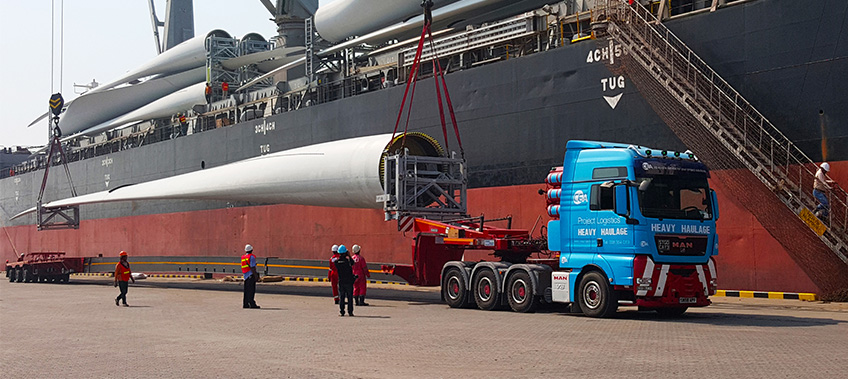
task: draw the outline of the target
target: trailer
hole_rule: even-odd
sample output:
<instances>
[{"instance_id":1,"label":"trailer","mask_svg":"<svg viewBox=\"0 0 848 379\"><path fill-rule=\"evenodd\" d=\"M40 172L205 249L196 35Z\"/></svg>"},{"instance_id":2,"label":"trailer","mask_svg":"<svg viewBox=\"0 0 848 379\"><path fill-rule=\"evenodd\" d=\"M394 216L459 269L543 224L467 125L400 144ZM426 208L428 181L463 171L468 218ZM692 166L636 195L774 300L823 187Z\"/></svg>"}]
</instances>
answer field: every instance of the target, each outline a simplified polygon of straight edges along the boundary
<instances>
[{"instance_id":1,"label":"trailer","mask_svg":"<svg viewBox=\"0 0 848 379\"><path fill-rule=\"evenodd\" d=\"M389 201L385 207L387 219L397 218L399 230L414 233L412 265L384 265L382 271L403 277L413 285L441 285L441 296L448 305L455 308L475 306L484 310L509 308L517 312L532 312L542 303L566 303L572 312L594 317L609 317L621 306L628 305L670 316L682 315L689 307L707 306L716 291L716 273L714 256L718 254L718 239L715 226L719 215L716 193L708 187L709 169L690 152L661 151L627 144L590 141L568 141L563 166L553 168L545 179L546 189L538 191L545 199L547 214L551 218L540 237L533 238L529 230L511 229L511 219L506 228L493 227L486 218L448 217L443 204L462 204L452 208L464 210L465 193L442 186L432 192L435 181L422 181L415 172L433 172L413 166L396 175L395 191L390 185L381 199ZM491 250L492 261L463 262L465 250ZM418 208L397 206L405 193L427 193L440 194L417 199ZM404 181L423 184L427 190L404 190ZM434 170L442 173L451 171L442 166ZM460 161L458 173L465 170Z\"/></svg>"},{"instance_id":2,"label":"trailer","mask_svg":"<svg viewBox=\"0 0 848 379\"><path fill-rule=\"evenodd\" d=\"M6 274L10 282L38 282L69 283L70 273L82 272L84 267L84 258L77 258L65 257L66 252L37 252L23 254L14 262L6 261Z\"/></svg>"}]
</instances>

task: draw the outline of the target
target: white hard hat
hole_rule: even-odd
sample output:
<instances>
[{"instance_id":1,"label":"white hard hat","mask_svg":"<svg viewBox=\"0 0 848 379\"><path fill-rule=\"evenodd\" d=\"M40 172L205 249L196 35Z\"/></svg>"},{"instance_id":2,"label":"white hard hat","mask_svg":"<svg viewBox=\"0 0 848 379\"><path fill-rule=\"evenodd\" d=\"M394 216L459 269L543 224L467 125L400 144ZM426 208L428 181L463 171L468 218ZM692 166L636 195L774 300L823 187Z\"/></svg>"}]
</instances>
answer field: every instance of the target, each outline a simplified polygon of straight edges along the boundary
<instances>
[{"instance_id":1,"label":"white hard hat","mask_svg":"<svg viewBox=\"0 0 848 379\"><path fill-rule=\"evenodd\" d=\"M334 254L335 253L338 251L339 245L334 244L335 245L332 245L331 250Z\"/></svg>"},{"instance_id":2,"label":"white hard hat","mask_svg":"<svg viewBox=\"0 0 848 379\"><path fill-rule=\"evenodd\" d=\"M253 251L253 247L250 244L246 244L245 247L245 252L251 252Z\"/></svg>"},{"instance_id":3,"label":"white hard hat","mask_svg":"<svg viewBox=\"0 0 848 379\"><path fill-rule=\"evenodd\" d=\"M829 163L825 162L823 162L820 166L822 169L829 172L830 170L830 168Z\"/></svg>"},{"instance_id":4,"label":"white hard hat","mask_svg":"<svg viewBox=\"0 0 848 379\"><path fill-rule=\"evenodd\" d=\"M359 245L356 244L352 246L352 250L354 254L358 254L360 252L361 248Z\"/></svg>"}]
</instances>

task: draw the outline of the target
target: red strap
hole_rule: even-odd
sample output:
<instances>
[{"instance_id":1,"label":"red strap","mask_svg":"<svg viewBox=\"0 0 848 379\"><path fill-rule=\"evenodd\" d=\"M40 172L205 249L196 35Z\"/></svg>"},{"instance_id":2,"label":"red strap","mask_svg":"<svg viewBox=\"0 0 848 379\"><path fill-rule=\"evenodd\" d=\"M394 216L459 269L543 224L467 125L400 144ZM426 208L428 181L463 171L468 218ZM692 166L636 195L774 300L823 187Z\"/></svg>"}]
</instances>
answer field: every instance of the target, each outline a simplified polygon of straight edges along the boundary
<instances>
[{"instance_id":1,"label":"red strap","mask_svg":"<svg viewBox=\"0 0 848 379\"><path fill-rule=\"evenodd\" d=\"M455 133L462 157L464 158L464 149L462 145L455 114L449 94L443 71L436 52L432 34L430 24L425 22L418 44L414 60L409 73L404 94L394 130L393 129L392 140L396 137L399 125L406 103L406 99L409 94L410 100L401 146L405 146L405 140L411 115L412 107L420 64L423 53L423 47L425 39L429 37L431 52L433 55L433 71L440 117L443 133L445 145L445 150L448 150L448 143L447 128L444 115L444 110L441 98L441 90L443 89L445 93L445 98L453 127ZM439 82L441 78L441 89ZM410 85L412 89L410 94Z\"/></svg>"},{"instance_id":2,"label":"red strap","mask_svg":"<svg viewBox=\"0 0 848 379\"><path fill-rule=\"evenodd\" d=\"M432 61L436 93L440 119L441 124L442 128L445 145L445 151L449 151L449 145L442 101L439 81L439 77L437 67L438 63L440 67L440 64L435 56L435 49L432 37L432 34L430 34L430 45L431 51L434 55L434 59Z\"/></svg>"},{"instance_id":3,"label":"red strap","mask_svg":"<svg viewBox=\"0 0 848 379\"><path fill-rule=\"evenodd\" d=\"M423 48L424 39L427 29L426 27L422 29L422 33L419 42L414 60L409 73L404 94L397 119L396 120L396 124L393 133L392 140L394 140L404 108L407 96L411 85L413 85L413 97L414 95L414 87L413 78L417 78L417 73L418 63L420 59ZM410 98L410 109L412 101Z\"/></svg>"},{"instance_id":4,"label":"red strap","mask_svg":"<svg viewBox=\"0 0 848 379\"><path fill-rule=\"evenodd\" d=\"M433 51L435 68L434 66L434 76L440 77L445 94L445 98L448 108L454 130L462 157L464 158L464 149L462 145L454 110L450 98L447 85L444 76L444 71L442 70L440 62L436 54L433 41L432 33L430 32L429 37L431 44L431 51ZM448 150L447 145L446 127L442 110L441 98L439 97L440 116L442 117L442 125L445 136L446 151ZM437 88L438 86L438 79L437 82Z\"/></svg>"}]
</instances>

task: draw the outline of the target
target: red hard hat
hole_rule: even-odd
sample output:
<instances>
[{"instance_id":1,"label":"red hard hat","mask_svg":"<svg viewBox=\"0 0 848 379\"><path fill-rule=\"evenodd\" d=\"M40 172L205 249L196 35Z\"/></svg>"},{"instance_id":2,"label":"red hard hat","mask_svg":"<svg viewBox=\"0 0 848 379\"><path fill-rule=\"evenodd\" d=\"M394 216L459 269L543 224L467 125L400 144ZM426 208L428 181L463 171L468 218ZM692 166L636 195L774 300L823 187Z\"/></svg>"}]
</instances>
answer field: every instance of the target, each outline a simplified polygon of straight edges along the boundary
<instances>
[{"instance_id":1,"label":"red hard hat","mask_svg":"<svg viewBox=\"0 0 848 379\"><path fill-rule=\"evenodd\" d=\"M127 252L123 251L121 251L119 255L120 256L126 256L128 255Z\"/></svg>"}]
</instances>

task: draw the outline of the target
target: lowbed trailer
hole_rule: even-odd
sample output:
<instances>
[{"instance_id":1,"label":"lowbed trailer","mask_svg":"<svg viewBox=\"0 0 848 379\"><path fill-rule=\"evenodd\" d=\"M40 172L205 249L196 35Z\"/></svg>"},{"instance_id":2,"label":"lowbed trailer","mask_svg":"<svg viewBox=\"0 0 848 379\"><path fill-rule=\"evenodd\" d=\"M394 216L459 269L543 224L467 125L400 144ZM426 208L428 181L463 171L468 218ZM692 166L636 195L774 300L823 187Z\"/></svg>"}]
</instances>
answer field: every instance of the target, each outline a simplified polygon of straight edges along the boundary
<instances>
[{"instance_id":1,"label":"lowbed trailer","mask_svg":"<svg viewBox=\"0 0 848 379\"><path fill-rule=\"evenodd\" d=\"M542 303L567 303L573 311L593 317L611 317L620 305L629 305L671 316L683 314L689 307L707 306L716 291L716 274L714 256L719 253L715 225L719 215L716 194L708 186L709 170L693 154L655 150L626 144L590 141L568 141L563 166L553 168L545 180L547 188L539 193L545 196L549 221L541 238L532 238L530 231L485 225L483 217L436 221L425 216L397 215L400 230L411 230L415 233L412 265L385 265L383 271L403 277L413 285L441 285L442 298L452 307L475 306L486 311L508 307L517 312L532 312ZM466 262L461 260L467 249L490 250L497 261Z\"/></svg>"},{"instance_id":2,"label":"lowbed trailer","mask_svg":"<svg viewBox=\"0 0 848 379\"><path fill-rule=\"evenodd\" d=\"M6 274L10 282L41 282L68 283L71 273L82 272L84 267L84 258L75 258L65 257L65 252L38 252L34 253L22 254L18 261L14 262L6 262Z\"/></svg>"}]
</instances>

